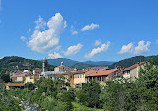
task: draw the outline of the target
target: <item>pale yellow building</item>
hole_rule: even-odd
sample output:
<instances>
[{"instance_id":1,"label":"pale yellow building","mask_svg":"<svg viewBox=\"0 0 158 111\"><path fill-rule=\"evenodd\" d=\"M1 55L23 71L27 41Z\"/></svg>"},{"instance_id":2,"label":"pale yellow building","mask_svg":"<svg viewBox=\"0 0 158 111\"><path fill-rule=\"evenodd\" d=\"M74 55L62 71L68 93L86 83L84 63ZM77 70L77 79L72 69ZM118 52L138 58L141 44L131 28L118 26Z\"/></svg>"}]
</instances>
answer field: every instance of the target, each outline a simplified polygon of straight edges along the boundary
<instances>
[{"instance_id":1,"label":"pale yellow building","mask_svg":"<svg viewBox=\"0 0 158 111\"><path fill-rule=\"evenodd\" d=\"M139 73L141 68L144 69L144 62L140 62L138 63L133 65L129 67L124 69L123 73L123 77L127 79L128 78L130 78L131 81L137 80L135 79L139 77Z\"/></svg>"},{"instance_id":2,"label":"pale yellow building","mask_svg":"<svg viewBox=\"0 0 158 111\"><path fill-rule=\"evenodd\" d=\"M80 72L82 73L74 74L74 86L78 85L79 84L85 83L86 82L85 79L85 73L84 72Z\"/></svg>"}]
</instances>

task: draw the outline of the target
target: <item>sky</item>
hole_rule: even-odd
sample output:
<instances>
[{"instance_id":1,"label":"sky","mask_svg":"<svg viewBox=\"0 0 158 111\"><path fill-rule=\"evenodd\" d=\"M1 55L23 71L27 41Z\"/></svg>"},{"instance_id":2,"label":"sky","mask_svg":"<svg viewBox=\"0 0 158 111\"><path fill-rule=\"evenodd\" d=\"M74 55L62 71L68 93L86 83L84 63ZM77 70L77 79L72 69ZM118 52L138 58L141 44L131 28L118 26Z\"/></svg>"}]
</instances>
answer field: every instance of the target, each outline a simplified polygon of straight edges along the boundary
<instances>
[{"instance_id":1,"label":"sky","mask_svg":"<svg viewBox=\"0 0 158 111\"><path fill-rule=\"evenodd\" d=\"M0 0L0 58L7 56L18 56L37 60L42 59L45 57L53 59L58 58L68 58L73 60L82 61L92 60L93 61L118 61L123 59L141 55L144 56L158 55L158 0Z\"/></svg>"}]
</instances>

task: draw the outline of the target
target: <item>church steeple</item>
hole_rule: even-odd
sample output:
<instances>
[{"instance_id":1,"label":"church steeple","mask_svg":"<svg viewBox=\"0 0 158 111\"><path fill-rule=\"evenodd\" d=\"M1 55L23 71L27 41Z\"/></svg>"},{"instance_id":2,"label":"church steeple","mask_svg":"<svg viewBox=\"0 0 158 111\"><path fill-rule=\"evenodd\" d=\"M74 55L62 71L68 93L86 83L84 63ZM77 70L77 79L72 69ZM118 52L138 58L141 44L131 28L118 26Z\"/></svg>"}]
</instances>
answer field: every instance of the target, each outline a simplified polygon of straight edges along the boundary
<instances>
[{"instance_id":1,"label":"church steeple","mask_svg":"<svg viewBox=\"0 0 158 111\"><path fill-rule=\"evenodd\" d=\"M46 57L45 57L42 64L42 70L43 72L48 71L48 63Z\"/></svg>"}]
</instances>

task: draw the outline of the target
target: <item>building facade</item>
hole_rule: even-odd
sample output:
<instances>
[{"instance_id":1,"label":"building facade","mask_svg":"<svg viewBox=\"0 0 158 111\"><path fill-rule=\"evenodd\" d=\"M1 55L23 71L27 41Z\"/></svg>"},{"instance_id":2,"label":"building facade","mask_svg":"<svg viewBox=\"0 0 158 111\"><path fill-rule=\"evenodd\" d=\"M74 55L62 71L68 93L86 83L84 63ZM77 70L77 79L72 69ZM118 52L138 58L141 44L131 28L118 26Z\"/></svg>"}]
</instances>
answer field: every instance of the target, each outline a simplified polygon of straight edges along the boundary
<instances>
[{"instance_id":1,"label":"building facade","mask_svg":"<svg viewBox=\"0 0 158 111\"><path fill-rule=\"evenodd\" d=\"M133 65L129 67L124 69L123 73L123 77L127 79L128 78L132 81L133 81L137 80L135 79L139 77L139 73L141 68L144 69L144 63L146 62L140 62L138 63Z\"/></svg>"}]
</instances>

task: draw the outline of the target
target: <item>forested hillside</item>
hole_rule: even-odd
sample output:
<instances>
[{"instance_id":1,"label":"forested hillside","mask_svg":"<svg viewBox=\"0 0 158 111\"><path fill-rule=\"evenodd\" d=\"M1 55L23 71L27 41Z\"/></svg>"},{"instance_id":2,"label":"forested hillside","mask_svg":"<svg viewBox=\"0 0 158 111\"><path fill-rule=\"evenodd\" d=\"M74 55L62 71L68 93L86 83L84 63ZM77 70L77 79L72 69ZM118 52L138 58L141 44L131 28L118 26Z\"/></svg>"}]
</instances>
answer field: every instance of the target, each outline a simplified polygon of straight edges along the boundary
<instances>
[{"instance_id":1,"label":"forested hillside","mask_svg":"<svg viewBox=\"0 0 158 111\"><path fill-rule=\"evenodd\" d=\"M156 56L148 56L146 57L142 56L138 56L130 58L125 59L117 62L109 66L111 68L115 68L115 66L129 67L130 66L137 63L138 62L148 61L149 59L152 60L155 65L158 65L158 55Z\"/></svg>"},{"instance_id":2,"label":"forested hillside","mask_svg":"<svg viewBox=\"0 0 158 111\"><path fill-rule=\"evenodd\" d=\"M86 69L88 67L96 67L100 65L87 64L83 63L79 62L81 63L77 63L72 67L76 68L75 67L79 70Z\"/></svg>"},{"instance_id":3,"label":"forested hillside","mask_svg":"<svg viewBox=\"0 0 158 111\"><path fill-rule=\"evenodd\" d=\"M31 70L35 68L42 68L42 62L36 60L26 59L21 57L15 56L11 56L9 57L5 57L1 59L0 60L0 74L3 74L11 72L17 70L22 70L27 69ZM49 70L53 70L54 68L54 66L50 65L49 66Z\"/></svg>"}]
</instances>

